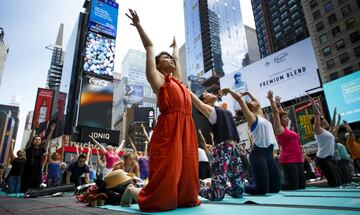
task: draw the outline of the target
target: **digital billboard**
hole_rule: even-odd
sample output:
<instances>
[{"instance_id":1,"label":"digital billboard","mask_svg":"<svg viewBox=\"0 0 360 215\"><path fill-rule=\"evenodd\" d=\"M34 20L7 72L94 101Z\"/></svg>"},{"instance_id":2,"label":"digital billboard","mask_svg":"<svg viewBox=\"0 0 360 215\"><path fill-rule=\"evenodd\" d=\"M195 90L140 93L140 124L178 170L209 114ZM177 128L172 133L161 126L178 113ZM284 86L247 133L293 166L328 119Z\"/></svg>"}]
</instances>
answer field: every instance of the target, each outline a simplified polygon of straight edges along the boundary
<instances>
[{"instance_id":1,"label":"digital billboard","mask_svg":"<svg viewBox=\"0 0 360 215\"><path fill-rule=\"evenodd\" d=\"M93 73L98 75L112 77L114 68L115 48L115 40L107 38L92 32L88 32L85 48L85 53L84 60L83 69L85 73Z\"/></svg>"},{"instance_id":2,"label":"digital billboard","mask_svg":"<svg viewBox=\"0 0 360 215\"><path fill-rule=\"evenodd\" d=\"M56 91L55 92L54 100L53 104L52 119L56 124L56 129L54 133L53 132L54 137L58 137L62 135L63 134L64 120L65 105L67 96L67 94L62 92Z\"/></svg>"},{"instance_id":3,"label":"digital billboard","mask_svg":"<svg viewBox=\"0 0 360 215\"><path fill-rule=\"evenodd\" d=\"M281 97L283 102L305 95L308 90L315 89L320 87L320 82L317 71L318 67L310 37L280 51L266 57L256 62L231 73L220 79L221 88L231 88L236 91L239 92L249 91L257 98L263 107L270 106L268 99L266 97L268 91L271 90L275 93L273 94ZM233 98L229 95L222 98L228 104L228 108L233 114L235 109L236 110L240 108L235 102ZM244 98L247 100L250 98Z\"/></svg>"},{"instance_id":4,"label":"digital billboard","mask_svg":"<svg viewBox=\"0 0 360 215\"><path fill-rule=\"evenodd\" d=\"M143 85L138 84L134 84L134 85L129 84L125 86L125 99L128 103L129 104L137 104L142 105L143 103L143 98L144 90Z\"/></svg>"},{"instance_id":5,"label":"digital billboard","mask_svg":"<svg viewBox=\"0 0 360 215\"><path fill-rule=\"evenodd\" d=\"M360 70L351 74L338 79L323 85L324 90L328 108L328 110L332 112L336 106L337 112L341 115L343 119L350 123L352 122L356 122L360 121Z\"/></svg>"},{"instance_id":6,"label":"digital billboard","mask_svg":"<svg viewBox=\"0 0 360 215\"><path fill-rule=\"evenodd\" d=\"M112 110L113 98L113 84L109 81L92 77L83 77L82 81L82 85L78 115L77 125L84 126L93 127L98 128L111 129Z\"/></svg>"},{"instance_id":7,"label":"digital billboard","mask_svg":"<svg viewBox=\"0 0 360 215\"><path fill-rule=\"evenodd\" d=\"M89 22L89 26L90 30L108 35L115 38L116 36L117 29L118 9L118 4L113 0L91 0L91 5Z\"/></svg>"},{"instance_id":8,"label":"digital billboard","mask_svg":"<svg viewBox=\"0 0 360 215\"><path fill-rule=\"evenodd\" d=\"M47 125L51 118L52 106L53 106L54 94L55 94L54 90L41 88L38 88L37 96L33 117L33 123L36 129L36 134L40 134L44 132L46 129Z\"/></svg>"}]
</instances>

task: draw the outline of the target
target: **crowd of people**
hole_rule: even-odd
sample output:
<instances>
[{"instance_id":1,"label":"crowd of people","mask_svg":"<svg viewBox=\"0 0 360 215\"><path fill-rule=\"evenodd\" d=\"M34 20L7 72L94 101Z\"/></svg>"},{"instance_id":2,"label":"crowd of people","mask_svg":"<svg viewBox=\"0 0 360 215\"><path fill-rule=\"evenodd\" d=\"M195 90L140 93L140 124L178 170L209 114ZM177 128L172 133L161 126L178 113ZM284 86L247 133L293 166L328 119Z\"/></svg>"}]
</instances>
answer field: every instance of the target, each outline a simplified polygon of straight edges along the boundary
<instances>
[{"instance_id":1,"label":"crowd of people","mask_svg":"<svg viewBox=\"0 0 360 215\"><path fill-rule=\"evenodd\" d=\"M217 95L205 91L199 98L181 83L181 70L178 55L178 50L175 38L172 43L173 53L162 52L155 57L153 43L143 29L136 11L130 9L127 15L138 32L146 51L146 76L158 100L158 105L161 112L151 138L142 124L143 134L147 140L144 152L138 152L131 139L128 139L133 150L124 150L124 140L116 148L112 146L104 146L91 136L91 140L96 146L97 161L95 169L92 162L92 149L89 145L86 154L78 152L73 162L67 165L62 159L63 148L51 153L49 140L56 125L51 125L49 135L44 141L40 136L31 137L27 146L17 152L17 158L14 154L14 140L11 144L10 151L12 168L7 168L5 175L8 193L25 191L29 189L39 188L44 180L48 186L55 186L63 183L79 185L96 181L99 190L105 191L111 200L117 199L117 203L127 207L134 202L138 203L141 210L150 212L174 209L178 207L193 207L201 204L198 196L214 201L222 201L226 194L234 198L241 198L245 193L251 195L263 195L269 193L277 193L281 190L305 189L307 182L324 177L329 186L333 187L351 183L353 173L360 173L360 144L347 122L342 122L346 130L346 142L340 143L338 136L341 120L335 109L330 125L326 120L325 116L317 102L309 95L309 101L313 104L314 116L311 121L318 148L315 157L308 156L301 147L299 134L289 129L289 117L282 107L279 99L274 99L274 94L271 90L264 96L268 98L272 113L272 120L267 119L259 102L250 92L239 93L227 88L221 89ZM232 113L222 106L217 106L219 97L230 95L239 106L248 125L251 147L249 153L239 144L239 136ZM201 127L197 131L200 138L199 145L192 115L192 104L207 119L211 128L211 143L206 143ZM47 179L42 179L45 174Z\"/></svg>"}]
</instances>

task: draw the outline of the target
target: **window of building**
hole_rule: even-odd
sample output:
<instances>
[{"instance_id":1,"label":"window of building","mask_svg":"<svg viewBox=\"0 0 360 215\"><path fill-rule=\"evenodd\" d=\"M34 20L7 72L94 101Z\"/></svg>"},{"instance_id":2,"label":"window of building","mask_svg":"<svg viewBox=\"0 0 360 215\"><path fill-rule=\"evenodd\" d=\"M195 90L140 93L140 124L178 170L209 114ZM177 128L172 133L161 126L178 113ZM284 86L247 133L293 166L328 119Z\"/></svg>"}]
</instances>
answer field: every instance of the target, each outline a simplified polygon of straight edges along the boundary
<instances>
[{"instance_id":1,"label":"window of building","mask_svg":"<svg viewBox=\"0 0 360 215\"><path fill-rule=\"evenodd\" d=\"M302 26L300 27L295 30L295 34L297 35L303 33L304 28Z\"/></svg>"},{"instance_id":2,"label":"window of building","mask_svg":"<svg viewBox=\"0 0 360 215\"><path fill-rule=\"evenodd\" d=\"M338 0L339 5L340 5L347 1L348 0Z\"/></svg>"},{"instance_id":3,"label":"window of building","mask_svg":"<svg viewBox=\"0 0 360 215\"><path fill-rule=\"evenodd\" d=\"M282 38L282 32L278 32L275 36L276 39L278 39Z\"/></svg>"},{"instance_id":4,"label":"window of building","mask_svg":"<svg viewBox=\"0 0 360 215\"><path fill-rule=\"evenodd\" d=\"M343 7L342 6L341 10L343 17L345 17L349 15L350 13L351 15L351 9L349 5L347 5Z\"/></svg>"},{"instance_id":5,"label":"window of building","mask_svg":"<svg viewBox=\"0 0 360 215\"><path fill-rule=\"evenodd\" d=\"M318 32L324 29L324 25L322 21L316 24L316 28Z\"/></svg>"},{"instance_id":6,"label":"window of building","mask_svg":"<svg viewBox=\"0 0 360 215\"><path fill-rule=\"evenodd\" d=\"M349 61L350 58L349 57L348 53L346 52L344 53L340 55L339 56L341 65L342 64L343 64Z\"/></svg>"},{"instance_id":7,"label":"window of building","mask_svg":"<svg viewBox=\"0 0 360 215\"><path fill-rule=\"evenodd\" d=\"M280 31L280 25L278 25L274 27L274 32L276 33Z\"/></svg>"},{"instance_id":8,"label":"window of building","mask_svg":"<svg viewBox=\"0 0 360 215\"><path fill-rule=\"evenodd\" d=\"M286 26L284 29L285 34L286 33L290 33L291 32L290 29L291 31L291 26L289 25L290 26Z\"/></svg>"},{"instance_id":9,"label":"window of building","mask_svg":"<svg viewBox=\"0 0 360 215\"><path fill-rule=\"evenodd\" d=\"M343 39L341 39L335 42L337 49L338 50L339 50L345 47L345 43Z\"/></svg>"},{"instance_id":10,"label":"window of building","mask_svg":"<svg viewBox=\"0 0 360 215\"><path fill-rule=\"evenodd\" d=\"M332 52L331 53L331 48L328 46L322 49L323 54L325 57L331 54Z\"/></svg>"},{"instance_id":11,"label":"window of building","mask_svg":"<svg viewBox=\"0 0 360 215\"><path fill-rule=\"evenodd\" d=\"M287 19L285 19L282 23L283 26L287 26L290 22L288 17Z\"/></svg>"},{"instance_id":12,"label":"window of building","mask_svg":"<svg viewBox=\"0 0 360 215\"><path fill-rule=\"evenodd\" d=\"M360 36L359 31L358 31L351 33L349 36L352 43L354 43L360 40Z\"/></svg>"},{"instance_id":13,"label":"window of building","mask_svg":"<svg viewBox=\"0 0 360 215\"><path fill-rule=\"evenodd\" d=\"M351 18L345 21L346 28L349 30L350 29L354 27L355 27L356 23L355 19L353 18L355 17L351 17Z\"/></svg>"},{"instance_id":14,"label":"window of building","mask_svg":"<svg viewBox=\"0 0 360 215\"><path fill-rule=\"evenodd\" d=\"M356 57L360 57L360 46L354 48L354 53Z\"/></svg>"},{"instance_id":15,"label":"window of building","mask_svg":"<svg viewBox=\"0 0 360 215\"><path fill-rule=\"evenodd\" d=\"M292 4L296 3L296 0L289 0L288 3L288 5L292 5ZM278 4L279 4L279 3L278 2Z\"/></svg>"},{"instance_id":16,"label":"window of building","mask_svg":"<svg viewBox=\"0 0 360 215\"><path fill-rule=\"evenodd\" d=\"M290 13L292 13L297 10L297 5L296 4L294 5L290 8Z\"/></svg>"},{"instance_id":17,"label":"window of building","mask_svg":"<svg viewBox=\"0 0 360 215\"><path fill-rule=\"evenodd\" d=\"M360 9L360 0L356 0L358 6Z\"/></svg>"},{"instance_id":18,"label":"window of building","mask_svg":"<svg viewBox=\"0 0 360 215\"><path fill-rule=\"evenodd\" d=\"M317 0L312 0L308 3L310 4L310 8L312 9L318 5Z\"/></svg>"},{"instance_id":19,"label":"window of building","mask_svg":"<svg viewBox=\"0 0 360 215\"><path fill-rule=\"evenodd\" d=\"M313 14L313 19L316 20L320 18L321 16L320 10L316 10Z\"/></svg>"},{"instance_id":20,"label":"window of building","mask_svg":"<svg viewBox=\"0 0 360 215\"><path fill-rule=\"evenodd\" d=\"M341 30L339 26L337 26L331 30L332 32L333 37L335 37L339 35L340 33L341 35Z\"/></svg>"},{"instance_id":21,"label":"window of building","mask_svg":"<svg viewBox=\"0 0 360 215\"><path fill-rule=\"evenodd\" d=\"M291 15L291 19L293 20L297 18L299 14L299 12L297 11Z\"/></svg>"},{"instance_id":22,"label":"window of building","mask_svg":"<svg viewBox=\"0 0 360 215\"><path fill-rule=\"evenodd\" d=\"M338 75L336 71L335 73L330 74L329 77L331 81L334 80L338 79Z\"/></svg>"},{"instance_id":23,"label":"window of building","mask_svg":"<svg viewBox=\"0 0 360 215\"><path fill-rule=\"evenodd\" d=\"M330 1L326 3L325 2L324 7L325 13L328 13L333 10L334 7L333 6L332 2Z\"/></svg>"},{"instance_id":24,"label":"window of building","mask_svg":"<svg viewBox=\"0 0 360 215\"><path fill-rule=\"evenodd\" d=\"M333 59L331 59L326 62L327 69L331 69L335 67L335 60Z\"/></svg>"},{"instance_id":25,"label":"window of building","mask_svg":"<svg viewBox=\"0 0 360 215\"><path fill-rule=\"evenodd\" d=\"M329 25L331 25L337 21L337 18L335 13L333 14L329 16L328 15L328 19Z\"/></svg>"},{"instance_id":26,"label":"window of building","mask_svg":"<svg viewBox=\"0 0 360 215\"><path fill-rule=\"evenodd\" d=\"M283 19L289 16L288 15L287 11L286 10L285 12L280 15L280 18Z\"/></svg>"},{"instance_id":27,"label":"window of building","mask_svg":"<svg viewBox=\"0 0 360 215\"><path fill-rule=\"evenodd\" d=\"M278 24L279 22L279 18L277 18L272 21L272 22L274 26Z\"/></svg>"},{"instance_id":28,"label":"window of building","mask_svg":"<svg viewBox=\"0 0 360 215\"><path fill-rule=\"evenodd\" d=\"M319 39L321 44L323 44L327 42L328 40L326 32L325 34L320 35Z\"/></svg>"},{"instance_id":29,"label":"window of building","mask_svg":"<svg viewBox=\"0 0 360 215\"><path fill-rule=\"evenodd\" d=\"M347 67L343 69L344 75L345 76L350 74L354 71L353 70L352 66L348 67Z\"/></svg>"},{"instance_id":30,"label":"window of building","mask_svg":"<svg viewBox=\"0 0 360 215\"><path fill-rule=\"evenodd\" d=\"M279 10L280 12L281 13L285 11L286 9L286 5L282 5Z\"/></svg>"}]
</instances>

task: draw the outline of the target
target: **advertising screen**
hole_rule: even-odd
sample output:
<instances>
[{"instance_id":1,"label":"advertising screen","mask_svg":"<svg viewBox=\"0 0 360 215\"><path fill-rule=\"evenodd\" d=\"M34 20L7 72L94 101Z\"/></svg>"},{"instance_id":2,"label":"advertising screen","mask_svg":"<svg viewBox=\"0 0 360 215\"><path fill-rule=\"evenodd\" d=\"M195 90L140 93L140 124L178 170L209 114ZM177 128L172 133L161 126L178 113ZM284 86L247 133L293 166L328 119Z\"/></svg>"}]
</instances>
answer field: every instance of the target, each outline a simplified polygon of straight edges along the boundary
<instances>
[{"instance_id":1,"label":"advertising screen","mask_svg":"<svg viewBox=\"0 0 360 215\"><path fill-rule=\"evenodd\" d=\"M82 84L82 88L80 98L80 102L78 114L78 121L77 125L84 126L99 128L111 129L112 110L113 96L113 86L111 82L106 80L99 79L94 77L83 77Z\"/></svg>"},{"instance_id":2,"label":"advertising screen","mask_svg":"<svg viewBox=\"0 0 360 215\"><path fill-rule=\"evenodd\" d=\"M37 96L33 117L33 123L36 128L37 128L36 133L39 134L45 131L47 126L47 124L51 118L51 115L54 97L54 90L41 88L38 88Z\"/></svg>"},{"instance_id":3,"label":"advertising screen","mask_svg":"<svg viewBox=\"0 0 360 215\"><path fill-rule=\"evenodd\" d=\"M54 100L52 115L52 120L57 123L56 128L56 130L53 135L55 136L53 137L58 137L62 135L63 131L64 121L65 103L66 103L67 94L62 92L55 91L55 95Z\"/></svg>"},{"instance_id":4,"label":"advertising screen","mask_svg":"<svg viewBox=\"0 0 360 215\"><path fill-rule=\"evenodd\" d=\"M83 69L85 73L94 73L98 75L106 76L111 77L113 76L114 65L115 51L115 40L113 39L106 38L98 34L91 32L89 32L87 36L84 60Z\"/></svg>"},{"instance_id":5,"label":"advertising screen","mask_svg":"<svg viewBox=\"0 0 360 215\"><path fill-rule=\"evenodd\" d=\"M143 103L143 97L144 91L143 86L138 84L134 84L134 85L129 84L125 86L125 100L126 100L128 104L137 104L142 105Z\"/></svg>"},{"instance_id":6,"label":"advertising screen","mask_svg":"<svg viewBox=\"0 0 360 215\"><path fill-rule=\"evenodd\" d=\"M302 102L304 103L299 103L294 106L294 111L295 113L298 130L298 132L300 136L300 141L302 145L309 144L315 141L313 129L313 125L311 123L311 119L314 115L314 111L311 103L309 102ZM315 98L317 99L315 100L320 107L321 107L321 103L319 98Z\"/></svg>"},{"instance_id":7,"label":"advertising screen","mask_svg":"<svg viewBox=\"0 0 360 215\"><path fill-rule=\"evenodd\" d=\"M308 90L314 89L320 87L320 83L317 72L317 64L310 38L308 38L260 60L241 69L227 75L220 79L221 88L231 88L236 91L239 92L249 91L257 98L263 107L270 106L268 99L266 97L268 91L271 90L275 93L273 94L281 97L283 102L305 95ZM240 108L229 95L222 98L228 104L228 108L233 114L235 109L236 110ZM250 99L245 97L246 100Z\"/></svg>"},{"instance_id":8,"label":"advertising screen","mask_svg":"<svg viewBox=\"0 0 360 215\"><path fill-rule=\"evenodd\" d=\"M115 38L116 36L117 28L118 8L118 4L113 0L91 0L91 6L90 13L89 26L90 30L97 32L100 32L113 37Z\"/></svg>"},{"instance_id":9,"label":"advertising screen","mask_svg":"<svg viewBox=\"0 0 360 215\"><path fill-rule=\"evenodd\" d=\"M333 111L336 106L337 112L341 115L343 119L350 123L352 122L356 122L360 121L360 71L356 72L328 83L323 86L329 111Z\"/></svg>"}]
</instances>

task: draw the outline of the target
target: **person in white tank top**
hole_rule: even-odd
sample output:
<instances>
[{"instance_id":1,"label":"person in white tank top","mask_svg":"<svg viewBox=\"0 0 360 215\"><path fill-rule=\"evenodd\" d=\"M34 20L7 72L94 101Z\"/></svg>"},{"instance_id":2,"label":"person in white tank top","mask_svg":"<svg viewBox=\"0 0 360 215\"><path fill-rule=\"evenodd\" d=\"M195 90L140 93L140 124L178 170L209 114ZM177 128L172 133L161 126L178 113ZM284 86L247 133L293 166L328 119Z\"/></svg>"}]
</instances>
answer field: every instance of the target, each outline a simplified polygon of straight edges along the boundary
<instances>
[{"instance_id":1,"label":"person in white tank top","mask_svg":"<svg viewBox=\"0 0 360 215\"><path fill-rule=\"evenodd\" d=\"M249 92L237 93L230 89L226 88L221 90L221 95L225 95L230 94L239 104L250 129L250 131L253 137L254 145L249 156L250 166L252 170L255 181L255 184L251 184L245 185L245 193L257 195L263 195L267 193L276 193L280 191L281 184L280 181L280 173L277 165L273 157L273 149L278 147L272 125L265 117L260 104L258 100ZM245 102L243 96L249 96L250 101Z\"/></svg>"},{"instance_id":2,"label":"person in white tank top","mask_svg":"<svg viewBox=\"0 0 360 215\"><path fill-rule=\"evenodd\" d=\"M332 125L329 128L329 124L323 116L318 106L313 98L308 94L309 101L312 103L314 111L314 116L311 120L313 127L315 138L318 144L318 148L316 156L316 165L320 167L326 178L330 187L333 187L341 185L341 178L332 159L334 152L335 138L333 134L326 129L327 127L331 131L334 129Z\"/></svg>"}]
</instances>

